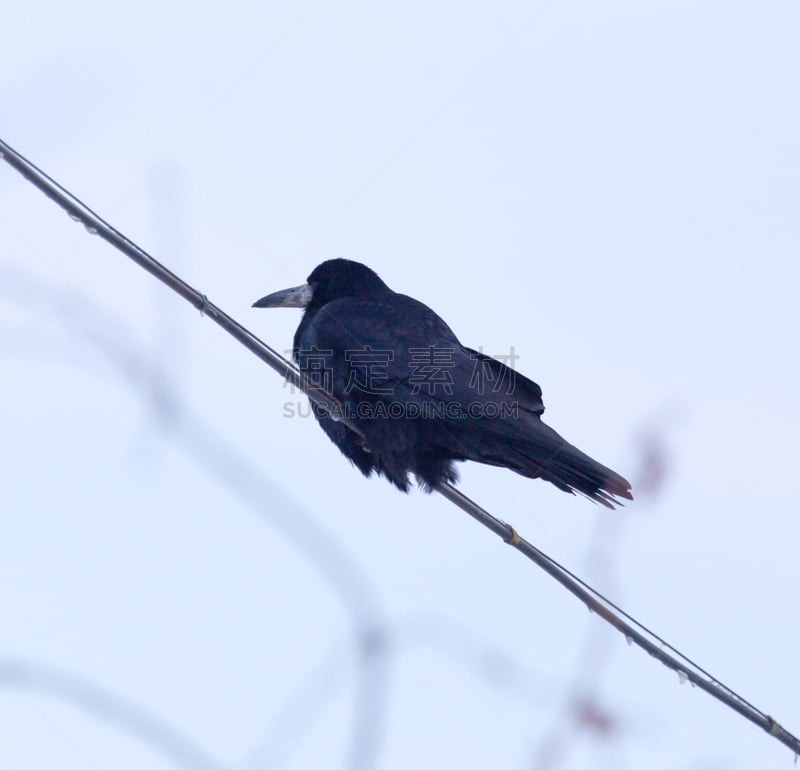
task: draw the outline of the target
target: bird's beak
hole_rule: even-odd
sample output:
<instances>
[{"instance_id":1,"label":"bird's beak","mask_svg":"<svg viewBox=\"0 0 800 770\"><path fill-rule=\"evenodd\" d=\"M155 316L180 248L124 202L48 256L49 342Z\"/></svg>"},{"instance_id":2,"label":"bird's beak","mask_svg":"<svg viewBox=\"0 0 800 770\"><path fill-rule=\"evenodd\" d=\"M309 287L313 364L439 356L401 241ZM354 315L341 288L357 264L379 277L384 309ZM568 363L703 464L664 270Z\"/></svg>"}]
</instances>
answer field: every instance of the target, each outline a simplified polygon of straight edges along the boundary
<instances>
[{"instance_id":1,"label":"bird's beak","mask_svg":"<svg viewBox=\"0 0 800 770\"><path fill-rule=\"evenodd\" d=\"M303 285L278 291L268 295L260 299L253 304L253 307L258 308L290 307L305 308L311 301L313 292L310 284L303 284Z\"/></svg>"}]
</instances>

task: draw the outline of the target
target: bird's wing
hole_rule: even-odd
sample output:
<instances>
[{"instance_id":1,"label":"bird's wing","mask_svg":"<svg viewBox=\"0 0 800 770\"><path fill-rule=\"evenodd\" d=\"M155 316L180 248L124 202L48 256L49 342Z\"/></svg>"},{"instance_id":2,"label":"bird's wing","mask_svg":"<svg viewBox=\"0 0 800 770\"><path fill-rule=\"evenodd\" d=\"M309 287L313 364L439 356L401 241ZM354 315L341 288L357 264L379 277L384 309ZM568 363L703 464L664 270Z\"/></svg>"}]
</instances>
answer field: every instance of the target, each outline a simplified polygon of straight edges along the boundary
<instances>
[{"instance_id":1,"label":"bird's wing","mask_svg":"<svg viewBox=\"0 0 800 770\"><path fill-rule=\"evenodd\" d=\"M479 364L483 369L487 379L494 383L500 383L501 390L504 384L508 384L507 392L521 408L538 415L542 415L545 409L542 398L542 390L538 384L496 359L483 353L468 348L464 348Z\"/></svg>"},{"instance_id":2,"label":"bird's wing","mask_svg":"<svg viewBox=\"0 0 800 770\"><path fill-rule=\"evenodd\" d=\"M479 353L462 347L449 326L427 306L405 295L395 294L389 297L374 300L347 298L328 303L316 314L299 341L300 355L305 351L333 351L334 357L345 356L348 365L361 364L363 359L358 355L368 350L384 354L386 366L381 369L384 380L403 381L424 366L428 358L430 366L438 365L444 368L452 368L451 358L465 358L474 368L480 359L493 360ZM381 373L376 361L381 357L376 355L375 373ZM504 367L498 361L496 367Z\"/></svg>"},{"instance_id":3,"label":"bird's wing","mask_svg":"<svg viewBox=\"0 0 800 770\"><path fill-rule=\"evenodd\" d=\"M343 299L329 303L319 311L301 337L299 355L307 360L312 352L322 356L332 375L330 386L340 396L350 394L353 385L364 385L364 378L368 376L370 388L361 388L375 395L391 393L397 399L448 401L460 403L515 403L521 409L538 416L544 412L541 388L535 383L491 356L463 346L446 323L425 304L404 295L395 295L377 300Z\"/></svg>"},{"instance_id":4,"label":"bird's wing","mask_svg":"<svg viewBox=\"0 0 800 770\"><path fill-rule=\"evenodd\" d=\"M307 371L312 354L320 356L328 370L327 386L354 414L357 407L390 404L431 410L430 414L441 415L441 405L457 407L440 419L403 421L355 419L364 430L368 445L382 449L375 461L403 488L407 467L401 464L392 476L390 457L419 457L419 450L456 460L470 460L507 467L526 476L544 478L564 490L581 492L597 502L611 506L615 496L630 498L629 483L572 446L539 419L544 409L540 387L495 359L461 345L446 323L422 303L399 294L375 300L343 299L326 304L301 334L298 362ZM418 462L412 469L433 487L437 473L426 476L424 463Z\"/></svg>"}]
</instances>

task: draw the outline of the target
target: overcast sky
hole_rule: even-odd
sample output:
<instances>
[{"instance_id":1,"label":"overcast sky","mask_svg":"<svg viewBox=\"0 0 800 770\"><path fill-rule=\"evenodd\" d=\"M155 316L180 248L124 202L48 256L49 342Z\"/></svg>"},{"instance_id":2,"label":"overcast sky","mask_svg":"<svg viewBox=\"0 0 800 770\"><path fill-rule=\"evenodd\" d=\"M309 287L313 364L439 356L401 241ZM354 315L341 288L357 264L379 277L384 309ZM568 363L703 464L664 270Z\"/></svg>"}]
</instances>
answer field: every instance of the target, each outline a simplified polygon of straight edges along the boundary
<instances>
[{"instance_id":1,"label":"overcast sky","mask_svg":"<svg viewBox=\"0 0 800 770\"><path fill-rule=\"evenodd\" d=\"M798 560L800 200L800 7L796 2L428 3L139 3L10 0L1 11L0 136L279 351L289 349L299 311L251 311L255 298L303 281L317 263L339 255L365 262L392 287L432 305L466 344L496 355L516 354L518 369L543 386L547 422L583 450L632 479L636 501L616 513L497 468L461 466L461 488L789 729L800 731ZM13 769L414 767L705 770L792 767L790 751L632 646L540 571L437 495L401 494L380 479L366 480L338 453L279 377L155 280L70 219L9 167L0 165L0 766Z\"/></svg>"}]
</instances>

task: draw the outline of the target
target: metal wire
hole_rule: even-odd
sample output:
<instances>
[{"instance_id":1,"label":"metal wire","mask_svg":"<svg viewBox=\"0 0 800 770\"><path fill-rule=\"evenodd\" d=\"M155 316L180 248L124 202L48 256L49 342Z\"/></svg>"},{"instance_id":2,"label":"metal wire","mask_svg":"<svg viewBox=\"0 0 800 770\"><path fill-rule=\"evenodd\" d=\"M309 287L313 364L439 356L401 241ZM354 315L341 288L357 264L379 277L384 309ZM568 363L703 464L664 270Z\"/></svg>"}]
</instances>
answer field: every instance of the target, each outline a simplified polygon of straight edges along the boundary
<instances>
[{"instance_id":1,"label":"metal wire","mask_svg":"<svg viewBox=\"0 0 800 770\"><path fill-rule=\"evenodd\" d=\"M557 562L520 536L512 526L491 514L450 484L436 486L436 491L539 566L585 604L589 609L622 633L629 644L635 644L678 674L680 682L689 681L764 730L792 750L796 757L800 752L800 740L767 714L750 703ZM97 235L119 250L210 318L243 345L285 378L299 388L315 403L340 415L344 413L335 397L307 379L298 369L269 346L208 300L207 296L190 286L117 230L96 213L31 162L0 139L0 157L63 209L74 221L82 223L90 233ZM342 417L340 421L361 435L360 429L350 420Z\"/></svg>"}]
</instances>

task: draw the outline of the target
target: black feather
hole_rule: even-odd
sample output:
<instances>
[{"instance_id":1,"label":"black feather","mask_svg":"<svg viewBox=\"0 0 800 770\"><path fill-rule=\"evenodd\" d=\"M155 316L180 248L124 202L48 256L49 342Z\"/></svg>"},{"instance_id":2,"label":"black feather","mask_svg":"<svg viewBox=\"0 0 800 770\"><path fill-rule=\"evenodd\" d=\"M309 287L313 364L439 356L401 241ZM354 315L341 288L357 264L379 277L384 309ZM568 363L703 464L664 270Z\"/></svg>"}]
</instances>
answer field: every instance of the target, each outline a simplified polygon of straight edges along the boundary
<instances>
[{"instance_id":1,"label":"black feather","mask_svg":"<svg viewBox=\"0 0 800 770\"><path fill-rule=\"evenodd\" d=\"M454 461L470 460L508 468L524 476L547 480L563 491L577 492L610 508L619 503L618 498L632 499L629 483L623 477L579 451L540 419L544 409L540 386L493 358L462 345L447 324L426 305L390 289L372 270L356 262L338 259L324 262L309 275L308 286L264 297L256 306L298 305L297 296L309 297L294 339L294 356L300 368L339 399L345 415L361 430L361 437L328 413L315 408L315 414L326 434L366 476L377 472L405 492L412 474L426 489L457 480Z\"/></svg>"}]
</instances>

